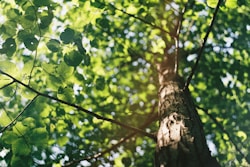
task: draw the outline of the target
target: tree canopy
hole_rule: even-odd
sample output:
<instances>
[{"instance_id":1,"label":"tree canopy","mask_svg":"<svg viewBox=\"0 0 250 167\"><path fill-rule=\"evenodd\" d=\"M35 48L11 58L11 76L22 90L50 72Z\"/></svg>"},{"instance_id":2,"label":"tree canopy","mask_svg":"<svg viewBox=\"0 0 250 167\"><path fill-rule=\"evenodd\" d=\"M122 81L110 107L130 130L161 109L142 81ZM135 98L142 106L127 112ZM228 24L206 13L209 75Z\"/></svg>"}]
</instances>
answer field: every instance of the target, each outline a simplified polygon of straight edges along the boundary
<instances>
[{"instance_id":1,"label":"tree canopy","mask_svg":"<svg viewBox=\"0 0 250 167\"><path fill-rule=\"evenodd\" d=\"M201 0L194 1L180 0L173 1L155 0L20 0L1 0L0 6L0 73L0 166L74 166L78 165L87 166L152 166L154 161L155 141L151 139L157 129L158 75L157 64L162 62L164 54L178 54L179 64L179 73L186 79L193 74L188 84L192 96L204 126L207 141L212 153L222 166L248 166L250 162L250 119L250 85L249 81L250 59L249 40L250 28L249 3L242 0L222 0L215 20L214 15L218 1L210 0L205 1ZM203 42L209 29L210 31L205 44ZM194 67L197 57L200 60L198 66ZM214 23L210 30L209 25L214 18ZM198 52L204 46L202 54Z\"/></svg>"}]
</instances>

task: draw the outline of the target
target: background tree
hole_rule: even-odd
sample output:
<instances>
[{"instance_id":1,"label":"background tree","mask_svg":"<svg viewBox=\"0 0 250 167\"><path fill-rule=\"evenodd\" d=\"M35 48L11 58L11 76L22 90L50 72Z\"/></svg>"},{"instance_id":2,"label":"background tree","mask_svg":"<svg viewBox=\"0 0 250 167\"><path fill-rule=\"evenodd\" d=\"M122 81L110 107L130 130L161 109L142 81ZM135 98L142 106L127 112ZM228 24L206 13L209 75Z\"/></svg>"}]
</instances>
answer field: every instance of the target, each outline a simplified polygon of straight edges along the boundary
<instances>
[{"instance_id":1,"label":"background tree","mask_svg":"<svg viewBox=\"0 0 250 167\"><path fill-rule=\"evenodd\" d=\"M208 144L213 154L222 166L248 166L250 161L249 127L250 105L249 67L250 63L249 54L249 2L230 0L222 1L217 8L218 1L193 1L133 0L114 1L88 0L18 0L6 1L2 0L0 4L1 10L0 21L1 25L0 30L0 124L1 128L0 143L0 166L78 166L153 166L156 143L154 134L158 128L157 118L158 92L159 86L157 65L162 63L166 54L179 59L178 73L185 78L203 124ZM177 64L170 62L167 67L173 66ZM199 59L199 66L194 66ZM215 10L219 11L215 18ZM210 26L213 19L215 24Z\"/></svg>"}]
</instances>

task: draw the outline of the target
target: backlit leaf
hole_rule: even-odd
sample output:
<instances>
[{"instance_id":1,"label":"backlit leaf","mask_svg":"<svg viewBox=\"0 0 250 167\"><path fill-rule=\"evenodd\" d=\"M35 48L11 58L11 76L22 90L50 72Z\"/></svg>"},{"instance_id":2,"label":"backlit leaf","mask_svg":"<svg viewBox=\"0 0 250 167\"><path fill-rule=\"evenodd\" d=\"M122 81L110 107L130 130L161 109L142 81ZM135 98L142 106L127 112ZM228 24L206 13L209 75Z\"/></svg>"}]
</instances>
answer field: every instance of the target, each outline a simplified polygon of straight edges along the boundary
<instances>
[{"instance_id":1,"label":"backlit leaf","mask_svg":"<svg viewBox=\"0 0 250 167\"><path fill-rule=\"evenodd\" d=\"M2 110L0 110L0 126L2 127L6 126L11 122L11 118L7 115L6 111Z\"/></svg>"},{"instance_id":2,"label":"backlit leaf","mask_svg":"<svg viewBox=\"0 0 250 167\"><path fill-rule=\"evenodd\" d=\"M243 131L238 131L237 134L237 136L241 138L243 142L244 141L247 139L247 134Z\"/></svg>"},{"instance_id":3,"label":"backlit leaf","mask_svg":"<svg viewBox=\"0 0 250 167\"><path fill-rule=\"evenodd\" d=\"M57 139L59 146L64 146L69 140L70 139L66 136L62 136Z\"/></svg>"},{"instance_id":4,"label":"backlit leaf","mask_svg":"<svg viewBox=\"0 0 250 167\"><path fill-rule=\"evenodd\" d=\"M226 0L225 5L227 6L225 7L232 8L236 8L238 6L237 1L238 0Z\"/></svg>"},{"instance_id":5,"label":"backlit leaf","mask_svg":"<svg viewBox=\"0 0 250 167\"><path fill-rule=\"evenodd\" d=\"M13 127L13 132L17 134L17 135L21 135L25 134L28 130L28 127L22 124L24 123L20 122L17 122Z\"/></svg>"},{"instance_id":6,"label":"backlit leaf","mask_svg":"<svg viewBox=\"0 0 250 167\"><path fill-rule=\"evenodd\" d=\"M217 5L219 0L207 0L207 5L212 8L215 8Z\"/></svg>"},{"instance_id":7,"label":"backlit leaf","mask_svg":"<svg viewBox=\"0 0 250 167\"><path fill-rule=\"evenodd\" d=\"M64 87L59 87L57 94L57 96L58 98L68 102L73 103L75 99L74 98L74 92L72 88L68 87L62 88Z\"/></svg>"}]
</instances>

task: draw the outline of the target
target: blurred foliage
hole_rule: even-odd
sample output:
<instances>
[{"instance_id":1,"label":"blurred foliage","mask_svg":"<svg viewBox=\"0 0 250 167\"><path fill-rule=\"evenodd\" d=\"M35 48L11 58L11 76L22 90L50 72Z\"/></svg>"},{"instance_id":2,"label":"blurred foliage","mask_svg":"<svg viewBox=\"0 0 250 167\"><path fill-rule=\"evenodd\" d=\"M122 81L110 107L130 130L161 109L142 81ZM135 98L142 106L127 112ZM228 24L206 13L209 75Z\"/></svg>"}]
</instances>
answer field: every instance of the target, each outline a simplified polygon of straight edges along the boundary
<instances>
[{"instance_id":1,"label":"blurred foliage","mask_svg":"<svg viewBox=\"0 0 250 167\"><path fill-rule=\"evenodd\" d=\"M165 53L172 54L174 49L174 41L173 37L179 17L180 11L185 8L179 39L180 46L179 51L180 60L179 73L185 78L189 75L193 65L204 36L212 18L216 0L196 1L179 0L175 1L151 0L13 0L1 0L0 5L0 80L0 161L0 166L59 166L80 159L85 158L80 164L84 166L153 166L155 142L148 138L140 135L133 136L116 148L97 158L93 156L108 149L132 132L124 128L106 121L100 120L69 105L61 103L50 97L54 97L79 106L107 118L113 119L135 127L139 127L150 119L155 112L154 107L157 102L158 83L156 66L162 59ZM250 60L249 55L250 13L249 2L241 0L226 0L221 7L215 24L209 37L200 63L189 88L196 104L209 113L199 110L210 147L222 166L248 166L250 161L250 119L250 93L249 72ZM157 130L157 121L146 127L146 131L152 133ZM49 96L36 96L38 92Z\"/></svg>"}]
</instances>

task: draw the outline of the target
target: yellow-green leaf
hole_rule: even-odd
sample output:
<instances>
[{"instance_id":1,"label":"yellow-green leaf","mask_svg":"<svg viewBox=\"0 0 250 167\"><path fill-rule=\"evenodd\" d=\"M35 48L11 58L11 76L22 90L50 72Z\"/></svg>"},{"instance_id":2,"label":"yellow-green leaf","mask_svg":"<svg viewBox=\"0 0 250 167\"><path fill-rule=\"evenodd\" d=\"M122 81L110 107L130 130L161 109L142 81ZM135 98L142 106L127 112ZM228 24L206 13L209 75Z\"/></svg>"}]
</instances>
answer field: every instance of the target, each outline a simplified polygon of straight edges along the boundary
<instances>
[{"instance_id":1,"label":"yellow-green leaf","mask_svg":"<svg viewBox=\"0 0 250 167\"><path fill-rule=\"evenodd\" d=\"M215 8L217 5L219 0L207 0L207 5L212 8Z\"/></svg>"},{"instance_id":2,"label":"yellow-green leaf","mask_svg":"<svg viewBox=\"0 0 250 167\"><path fill-rule=\"evenodd\" d=\"M226 0L225 5L227 6L225 7L232 8L236 8L238 6L237 1L238 0Z\"/></svg>"}]
</instances>

